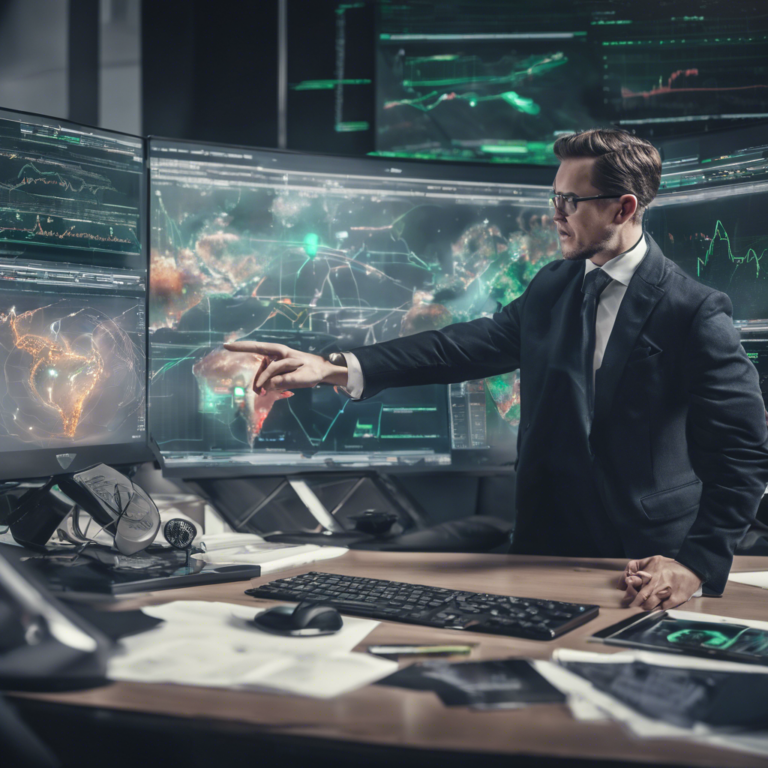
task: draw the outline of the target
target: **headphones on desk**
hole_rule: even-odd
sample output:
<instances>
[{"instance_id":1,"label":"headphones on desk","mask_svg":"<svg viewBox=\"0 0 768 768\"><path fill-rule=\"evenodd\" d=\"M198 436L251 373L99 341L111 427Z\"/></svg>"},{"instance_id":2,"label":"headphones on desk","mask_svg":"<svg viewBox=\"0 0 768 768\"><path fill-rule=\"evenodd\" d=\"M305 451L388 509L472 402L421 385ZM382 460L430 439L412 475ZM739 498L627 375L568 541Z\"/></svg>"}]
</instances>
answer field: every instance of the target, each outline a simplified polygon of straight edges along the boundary
<instances>
[{"instance_id":1,"label":"headphones on desk","mask_svg":"<svg viewBox=\"0 0 768 768\"><path fill-rule=\"evenodd\" d=\"M81 510L87 512L102 527L96 532L105 531L113 538L115 547L121 554L130 556L147 548L155 539L160 527L160 512L150 497L122 473L104 464L100 464L81 472L51 477L44 485L28 489L18 500L14 508L5 515L5 520L16 542L33 549L44 550L51 535L71 511L73 519L73 529L77 538L73 543L84 545L94 542L80 531L79 514Z\"/></svg>"},{"instance_id":2,"label":"headphones on desk","mask_svg":"<svg viewBox=\"0 0 768 768\"><path fill-rule=\"evenodd\" d=\"M160 514L152 499L126 476L107 465L101 464L88 470L59 478L57 483L60 488L76 505L73 522L79 534L78 516L80 508L102 525L101 529L113 536L115 546L123 555L132 555L147 548L155 539L160 527Z\"/></svg>"}]
</instances>

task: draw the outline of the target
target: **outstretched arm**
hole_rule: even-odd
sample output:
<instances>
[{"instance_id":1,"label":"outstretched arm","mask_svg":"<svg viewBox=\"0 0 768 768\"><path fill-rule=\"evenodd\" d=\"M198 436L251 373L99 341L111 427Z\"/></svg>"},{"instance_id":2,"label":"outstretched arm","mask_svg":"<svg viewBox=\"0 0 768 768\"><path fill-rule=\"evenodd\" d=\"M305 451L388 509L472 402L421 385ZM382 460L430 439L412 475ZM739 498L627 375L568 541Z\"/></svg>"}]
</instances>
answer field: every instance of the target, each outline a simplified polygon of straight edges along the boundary
<instances>
[{"instance_id":1,"label":"outstretched arm","mask_svg":"<svg viewBox=\"0 0 768 768\"><path fill-rule=\"evenodd\" d=\"M519 368L520 346L520 327L519 312L522 296L491 317L452 325L437 331L430 331L351 350L361 367L364 383L363 400L386 388L438 383L449 383L481 378L507 372ZM293 349L281 344L250 341L225 343L226 350L262 355L263 359L254 379L253 387L256 393L312 387L324 383L348 387L348 368L333 365L323 357Z\"/></svg>"},{"instance_id":2,"label":"outstretched arm","mask_svg":"<svg viewBox=\"0 0 768 768\"><path fill-rule=\"evenodd\" d=\"M361 399L369 398L385 388L432 384L445 384L483 378L515 370L520 364L520 309L526 295L522 296L491 317L451 325L439 330L425 332L368 346L351 349L361 366L365 387Z\"/></svg>"},{"instance_id":3,"label":"outstretched arm","mask_svg":"<svg viewBox=\"0 0 768 768\"><path fill-rule=\"evenodd\" d=\"M279 391L302 388L311 388L322 382L344 387L347 383L347 368L335 365L320 356L293 349L281 344L250 341L240 341L224 344L225 348L230 351L251 353L264 356L254 377L253 388L257 394L264 394L268 391Z\"/></svg>"}]
</instances>

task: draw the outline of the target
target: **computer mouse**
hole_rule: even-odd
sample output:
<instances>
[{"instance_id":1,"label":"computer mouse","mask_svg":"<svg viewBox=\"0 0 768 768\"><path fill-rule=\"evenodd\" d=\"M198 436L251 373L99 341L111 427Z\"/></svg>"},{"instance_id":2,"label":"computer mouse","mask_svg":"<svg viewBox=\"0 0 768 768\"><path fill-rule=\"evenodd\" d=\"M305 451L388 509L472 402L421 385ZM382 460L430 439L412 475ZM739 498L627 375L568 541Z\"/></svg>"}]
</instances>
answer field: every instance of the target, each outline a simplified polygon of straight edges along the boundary
<instances>
[{"instance_id":1,"label":"computer mouse","mask_svg":"<svg viewBox=\"0 0 768 768\"><path fill-rule=\"evenodd\" d=\"M258 628L274 634L297 637L305 637L332 634L339 631L343 625L342 617L336 609L329 605L310 601L305 601L300 603L295 607L284 605L273 608L256 615L253 621Z\"/></svg>"}]
</instances>

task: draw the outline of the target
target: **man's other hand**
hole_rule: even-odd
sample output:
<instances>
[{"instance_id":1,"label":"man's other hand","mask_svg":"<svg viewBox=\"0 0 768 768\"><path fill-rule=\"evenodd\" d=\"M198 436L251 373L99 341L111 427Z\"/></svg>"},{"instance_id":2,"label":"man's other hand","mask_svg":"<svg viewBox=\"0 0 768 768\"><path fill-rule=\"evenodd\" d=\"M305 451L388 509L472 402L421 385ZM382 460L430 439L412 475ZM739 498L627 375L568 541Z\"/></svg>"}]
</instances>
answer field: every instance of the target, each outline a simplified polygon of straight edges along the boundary
<instances>
[{"instance_id":1,"label":"man's other hand","mask_svg":"<svg viewBox=\"0 0 768 768\"><path fill-rule=\"evenodd\" d=\"M631 607L637 606L649 611L659 607L665 610L674 608L688 601L701 586L702 580L690 569L671 558L659 555L637 560L633 560L628 563L619 585L619 589L625 589L624 604Z\"/></svg>"},{"instance_id":2,"label":"man's other hand","mask_svg":"<svg viewBox=\"0 0 768 768\"><path fill-rule=\"evenodd\" d=\"M225 349L235 352L251 353L263 356L261 363L254 376L253 389L257 395L263 395L270 391L281 391L302 388L310 388L322 383L347 386L347 368L333 365L323 357L293 349L281 344L246 341L224 343Z\"/></svg>"}]
</instances>

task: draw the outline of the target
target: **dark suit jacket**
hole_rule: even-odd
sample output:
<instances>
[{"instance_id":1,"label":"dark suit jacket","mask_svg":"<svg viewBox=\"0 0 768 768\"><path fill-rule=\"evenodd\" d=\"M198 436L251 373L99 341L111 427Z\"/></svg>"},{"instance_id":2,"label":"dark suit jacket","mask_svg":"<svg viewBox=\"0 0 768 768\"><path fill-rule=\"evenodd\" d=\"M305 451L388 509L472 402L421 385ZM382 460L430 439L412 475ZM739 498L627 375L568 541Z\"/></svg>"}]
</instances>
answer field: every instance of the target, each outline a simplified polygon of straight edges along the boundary
<instances>
[{"instance_id":1,"label":"dark suit jacket","mask_svg":"<svg viewBox=\"0 0 768 768\"><path fill-rule=\"evenodd\" d=\"M744 352L731 319L732 306L726 295L699 284L664 257L656 243L648 236L649 250L627 288L596 379L594 420L584 428L595 486L624 551L613 554L635 559L659 554L676 558L702 577L707 592L723 592L735 548L753 519L768 479L768 435L757 373ZM580 408L582 384L568 371L574 355L573 324L578 324L584 263L561 260L543 267L523 295L494 316L352 350L360 362L365 380L364 399L385 388L426 383L449 383L492 376L519 368L521 380L521 422L518 436L517 533L534 529L552 463L548 455L564 408Z\"/></svg>"}]
</instances>

